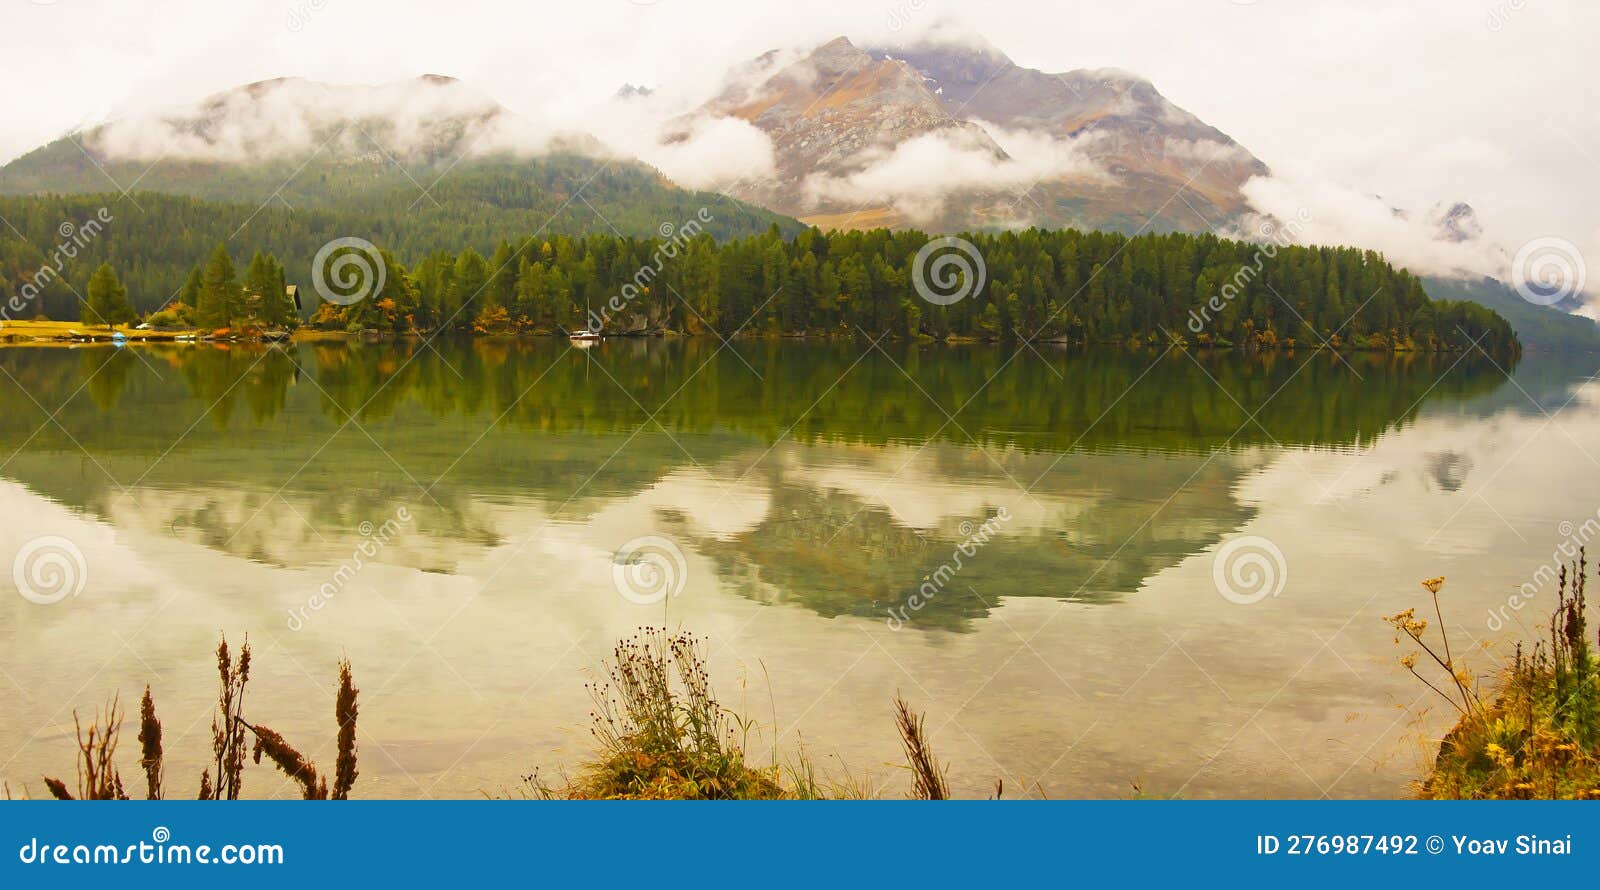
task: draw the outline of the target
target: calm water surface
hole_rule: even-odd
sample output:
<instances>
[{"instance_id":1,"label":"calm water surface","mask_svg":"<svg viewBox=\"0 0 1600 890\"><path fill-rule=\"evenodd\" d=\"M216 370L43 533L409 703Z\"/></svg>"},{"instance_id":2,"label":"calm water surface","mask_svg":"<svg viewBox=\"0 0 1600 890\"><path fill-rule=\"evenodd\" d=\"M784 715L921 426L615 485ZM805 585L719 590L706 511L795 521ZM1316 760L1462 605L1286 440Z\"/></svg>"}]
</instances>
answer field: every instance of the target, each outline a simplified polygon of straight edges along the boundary
<instances>
[{"instance_id":1,"label":"calm water surface","mask_svg":"<svg viewBox=\"0 0 1600 890\"><path fill-rule=\"evenodd\" d=\"M50 606L27 601L8 572L0 586L0 777L38 793L40 773L71 774L72 714L151 684L167 734L169 790L188 794L209 748L216 635L249 636L257 653L248 711L321 760L332 760L334 662L348 653L361 689L361 794L365 796L469 796L513 790L524 773L569 770L588 750L585 686L616 639L649 622L706 634L722 699L761 721L753 748L804 746L823 769L903 791L889 702L898 690L922 709L961 793L1036 787L1052 797L1124 796L1133 790L1189 796L1396 796L1421 767L1424 744L1449 722L1402 672L1383 616L1422 603L1418 579L1442 573L1457 641L1487 673L1513 640L1538 636L1553 593L1538 590L1528 608L1489 618L1600 505L1600 393L1593 360L1528 356L1512 371L1460 356L1203 355L895 345L609 341L586 351L555 341L300 345L287 348L0 349L0 563L55 535L83 554L82 591ZM619 550L644 537L681 552L680 591L659 601L618 593ZM1263 556L1267 590L1230 575L1218 557ZM292 793L274 772L246 771L248 794ZM356 553L387 520L399 527L371 558ZM335 592L319 610L305 608L318 589Z\"/></svg>"}]
</instances>

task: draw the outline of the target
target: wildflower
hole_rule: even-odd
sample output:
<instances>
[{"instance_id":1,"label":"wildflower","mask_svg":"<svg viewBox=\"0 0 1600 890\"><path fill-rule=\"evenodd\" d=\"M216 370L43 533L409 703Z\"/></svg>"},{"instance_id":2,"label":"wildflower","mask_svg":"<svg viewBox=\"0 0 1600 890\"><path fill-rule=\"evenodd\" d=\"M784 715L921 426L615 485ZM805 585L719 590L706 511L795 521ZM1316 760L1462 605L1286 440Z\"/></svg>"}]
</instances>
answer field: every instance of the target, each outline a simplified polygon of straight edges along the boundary
<instances>
[{"instance_id":1,"label":"wildflower","mask_svg":"<svg viewBox=\"0 0 1600 890\"><path fill-rule=\"evenodd\" d=\"M1437 576L1421 582L1422 586L1432 594L1437 594L1442 587L1445 580L1444 576Z\"/></svg>"},{"instance_id":2,"label":"wildflower","mask_svg":"<svg viewBox=\"0 0 1600 890\"><path fill-rule=\"evenodd\" d=\"M1427 627L1427 621L1414 618L1414 607L1383 619L1400 631L1414 639L1419 639ZM1398 635L1395 642L1399 642Z\"/></svg>"}]
</instances>

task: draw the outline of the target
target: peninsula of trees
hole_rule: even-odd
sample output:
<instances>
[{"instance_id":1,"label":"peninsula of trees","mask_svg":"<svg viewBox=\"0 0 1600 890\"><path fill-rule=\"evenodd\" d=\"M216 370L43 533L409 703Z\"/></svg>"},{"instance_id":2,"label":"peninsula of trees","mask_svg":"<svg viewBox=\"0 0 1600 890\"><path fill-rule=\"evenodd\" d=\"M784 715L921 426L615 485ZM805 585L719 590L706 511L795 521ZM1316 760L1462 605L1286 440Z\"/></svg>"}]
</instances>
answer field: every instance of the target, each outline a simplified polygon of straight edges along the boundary
<instances>
[{"instance_id":1,"label":"peninsula of trees","mask_svg":"<svg viewBox=\"0 0 1600 890\"><path fill-rule=\"evenodd\" d=\"M928 234L882 230L826 234L811 228L788 240L775 228L765 234L718 243L708 235L674 240L562 235L501 242L489 257L471 249L434 252L408 268L385 250L383 288L373 298L350 305L319 304L308 323L324 329L498 333L555 333L601 322L610 333L669 331L690 334L889 336L997 340L1028 338L1085 343L1166 342L1264 347L1313 346L1440 351L1480 347L1495 354L1517 351L1516 335L1502 317L1476 303L1429 300L1417 278L1368 250L1292 246L1271 248L1204 235L1171 234L1130 237L1112 233L1038 230L963 236L983 259L983 287L946 306L919 297L915 276L941 274L916 262Z\"/></svg>"},{"instance_id":2,"label":"peninsula of trees","mask_svg":"<svg viewBox=\"0 0 1600 890\"><path fill-rule=\"evenodd\" d=\"M23 304L10 318L121 320L140 312L156 326L188 325L199 329L308 326L345 331L556 334L601 320L610 334L674 331L682 334L848 336L1000 340L1025 338L1085 343L1171 342L1263 348L1324 346L1388 350L1517 352L1521 346L1506 319L1476 302L1429 299L1420 280L1372 251L1349 248L1262 245L1203 235L1028 230L963 235L982 259L982 286L947 306L921 298L916 284L939 270L918 269L916 257L931 236L915 231L834 232L779 227L732 238L682 225L668 237L543 232L513 240L452 239L449 229L424 242L414 231L392 240L385 224L365 232L351 219L313 212L288 217L269 207L225 241L196 242L217 229L211 204L144 194L145 214L116 219L58 270L23 241L0 241L0 302ZM317 302L312 256L326 243L352 234L377 244L384 273L379 291L348 306ZM48 220L91 214L94 195L24 199L23 225L50 235ZM302 316L283 296L285 285L299 285L305 304ZM79 298L93 273L95 299ZM455 240L456 250L420 248ZM234 264L252 255L242 274Z\"/></svg>"}]
</instances>

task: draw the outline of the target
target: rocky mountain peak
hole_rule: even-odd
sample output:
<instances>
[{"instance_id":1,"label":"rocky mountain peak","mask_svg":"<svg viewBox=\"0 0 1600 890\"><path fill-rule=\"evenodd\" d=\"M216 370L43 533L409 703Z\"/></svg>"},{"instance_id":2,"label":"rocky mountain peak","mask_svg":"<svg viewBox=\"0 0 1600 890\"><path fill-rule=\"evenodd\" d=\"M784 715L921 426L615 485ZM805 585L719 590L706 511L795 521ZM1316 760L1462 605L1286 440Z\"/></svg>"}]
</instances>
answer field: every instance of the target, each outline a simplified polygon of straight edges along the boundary
<instances>
[{"instance_id":1,"label":"rocky mountain peak","mask_svg":"<svg viewBox=\"0 0 1600 890\"><path fill-rule=\"evenodd\" d=\"M880 45L858 46L845 36L829 40L783 68L771 53L736 69L735 87L703 108L702 114L743 118L771 137L778 177L745 197L820 224L836 224L838 209L819 197L828 180L849 180L847 191L877 208L877 213L851 213L849 225L920 225L950 229L1016 224L1067 225L1137 229L1153 218L1156 227L1204 231L1223 226L1249 209L1240 188L1250 177L1267 173L1265 166L1225 134L1169 101L1149 80L1119 69L1079 69L1056 74L1020 66L979 35L945 21L923 32ZM906 216L891 190L919 191L919 219ZM1013 157L1003 146L1020 141L1031 154L1030 162L996 166ZM946 197L934 199L920 183L949 183ZM876 198L862 192L880 185L886 190ZM1182 188L1185 202L1171 199Z\"/></svg>"},{"instance_id":2,"label":"rocky mountain peak","mask_svg":"<svg viewBox=\"0 0 1600 890\"><path fill-rule=\"evenodd\" d=\"M1448 205L1442 202L1430 209L1427 219L1434 227L1437 237L1441 240L1453 243L1459 243L1476 240L1483 235L1483 228L1473 207L1465 202L1457 202Z\"/></svg>"}]
</instances>

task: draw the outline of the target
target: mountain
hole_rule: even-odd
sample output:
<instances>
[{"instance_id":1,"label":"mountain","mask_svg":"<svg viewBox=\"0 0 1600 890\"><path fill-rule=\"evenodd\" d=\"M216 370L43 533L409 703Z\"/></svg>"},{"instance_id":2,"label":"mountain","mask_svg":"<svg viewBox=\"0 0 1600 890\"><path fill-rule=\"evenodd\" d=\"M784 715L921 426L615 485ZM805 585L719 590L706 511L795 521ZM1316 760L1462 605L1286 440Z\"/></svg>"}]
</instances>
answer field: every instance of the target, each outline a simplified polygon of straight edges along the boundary
<instances>
[{"instance_id":1,"label":"mountain","mask_svg":"<svg viewBox=\"0 0 1600 890\"><path fill-rule=\"evenodd\" d=\"M1017 66L996 50L964 37L868 51L840 37L786 65L773 53L748 63L699 114L735 118L768 135L774 148L775 176L732 186L733 196L681 189L648 165L612 154L588 135L541 128L453 78L431 76L376 86L329 85L297 78L264 81L214 95L183 109L127 117L63 137L0 168L0 210L26 241L0 243L0 293L12 293L41 268L63 225L112 206L116 218L84 255L115 264L141 310L166 303L188 270L224 240L241 260L255 250L272 251L298 270L329 240L353 235L370 239L410 267L441 250L470 247L484 254L536 234L609 234L644 239L690 220L721 241L768 231L794 235L802 225L782 212L839 228L918 226L947 231L1032 225L1139 230L1205 229L1247 211L1237 185L1266 168L1221 132L1174 106L1145 81L1115 71L1078 71L1054 76ZM1536 346L1594 340L1594 325L1526 304L1486 285L1461 295L1503 310ZM72 313L91 267L81 262L46 289L38 309ZM1444 238L1475 239L1479 230L1470 206L1437 207L1430 216ZM623 101L649 99L648 90L633 88Z\"/></svg>"},{"instance_id":2,"label":"mountain","mask_svg":"<svg viewBox=\"0 0 1600 890\"><path fill-rule=\"evenodd\" d=\"M1149 82L1124 72L1086 69L1056 75L1020 66L973 35L936 31L903 45L861 48L840 36L781 68L771 52L729 75L733 85L700 108L692 118L731 117L746 121L770 137L776 169L772 177L732 184L730 193L826 228L915 227L944 231L1026 226L1205 231L1232 223L1249 208L1239 189L1249 177L1267 173L1267 167L1225 134L1166 100Z\"/></svg>"},{"instance_id":3,"label":"mountain","mask_svg":"<svg viewBox=\"0 0 1600 890\"><path fill-rule=\"evenodd\" d=\"M1049 224L1073 224L1121 230L1137 229L1154 216L1153 228L1202 232L1221 225L1249 207L1239 189L1251 176L1268 175L1268 167L1230 137L1167 99L1147 80L1118 69L1081 69L1053 74L1019 66L976 34L935 30L910 43L873 50L875 54L893 54L917 70L951 113L997 128L1041 136L1076 145L1104 176L1044 177L1030 192L1028 199ZM1172 201L1181 187L1184 200Z\"/></svg>"},{"instance_id":4,"label":"mountain","mask_svg":"<svg viewBox=\"0 0 1600 890\"><path fill-rule=\"evenodd\" d=\"M1510 323L1526 350L1538 352L1563 351L1600 352L1600 324L1587 317L1569 313L1553 306L1536 305L1525 300L1512 288L1493 278L1459 279L1429 277L1423 279L1424 290L1433 300L1471 301L1490 308Z\"/></svg>"},{"instance_id":5,"label":"mountain","mask_svg":"<svg viewBox=\"0 0 1600 890\"><path fill-rule=\"evenodd\" d=\"M1548 305L1529 302L1512 287L1496 278L1472 274L1464 269L1457 269L1455 275L1424 277L1425 291L1434 299L1473 301L1490 308L1510 322L1527 349L1534 351L1569 351L1600 352L1600 325L1590 318L1573 312L1581 306L1581 299L1569 299ZM1435 241L1470 246L1488 252L1495 248L1484 239L1483 228L1473 207L1465 202L1438 202L1422 216L1422 220L1432 231ZM1405 218L1405 211L1394 211Z\"/></svg>"},{"instance_id":6,"label":"mountain","mask_svg":"<svg viewBox=\"0 0 1600 890\"><path fill-rule=\"evenodd\" d=\"M1447 206L1441 202L1433 207L1428 214L1427 220L1433 226L1438 239L1451 243L1461 243L1478 240L1483 235L1483 228L1476 215L1475 209L1465 202L1456 202Z\"/></svg>"},{"instance_id":7,"label":"mountain","mask_svg":"<svg viewBox=\"0 0 1600 890\"><path fill-rule=\"evenodd\" d=\"M922 76L904 62L875 59L840 36L753 86L734 85L705 105L700 115L738 118L753 124L772 140L776 168L773 177L735 183L729 190L739 197L795 216L808 211L810 216L851 210L851 201L815 193L823 182L850 176L895 147L917 139L934 138L993 159L1004 159L1005 153L982 128L951 115L923 81ZM861 228L890 222L884 215L863 215ZM769 54L748 66L755 71L770 63L775 54Z\"/></svg>"},{"instance_id":8,"label":"mountain","mask_svg":"<svg viewBox=\"0 0 1600 890\"><path fill-rule=\"evenodd\" d=\"M0 194L159 192L254 208L315 209L366 216L357 233L448 229L440 242L478 244L547 230L565 232L618 232L644 238L656 233L663 220L677 223L711 207L707 230L721 237L760 232L775 223L792 232L798 225L773 213L718 195L682 189L638 161L608 155L599 142L584 134L544 130L452 77L429 76L377 86L330 85L298 78L263 81L213 95L189 107L119 119L58 139L0 168Z\"/></svg>"},{"instance_id":9,"label":"mountain","mask_svg":"<svg viewBox=\"0 0 1600 890\"><path fill-rule=\"evenodd\" d=\"M826 229L918 228L939 233L1038 227L1124 232L1242 232L1254 230L1258 212L1243 193L1249 179L1270 176L1268 167L1230 136L1167 99L1146 79L1117 69L1079 69L1055 74L1021 66L971 31L944 24L901 42L861 47L840 36L790 61L776 50L731 69L723 92L668 127L665 140L684 140L706 119L733 118L764 133L772 146L773 174L724 184L728 193ZM1502 312L1535 349L1600 349L1600 326L1555 307L1533 306L1496 280L1460 277L1428 278L1427 291L1440 298L1474 301ZM1419 218L1428 238L1490 251L1474 209L1464 202L1441 202ZM1410 219L1405 210L1392 208L1397 218Z\"/></svg>"}]
</instances>

